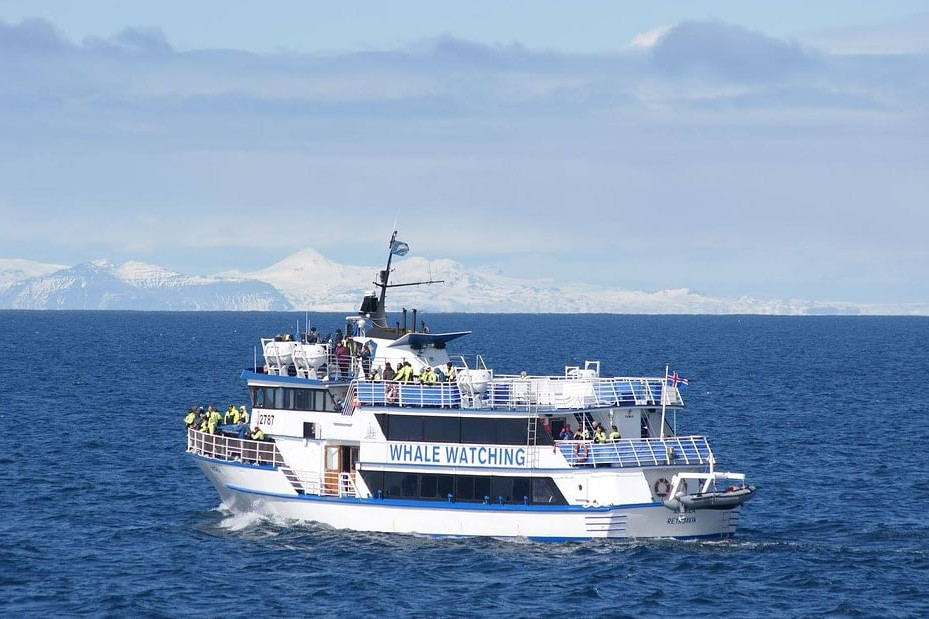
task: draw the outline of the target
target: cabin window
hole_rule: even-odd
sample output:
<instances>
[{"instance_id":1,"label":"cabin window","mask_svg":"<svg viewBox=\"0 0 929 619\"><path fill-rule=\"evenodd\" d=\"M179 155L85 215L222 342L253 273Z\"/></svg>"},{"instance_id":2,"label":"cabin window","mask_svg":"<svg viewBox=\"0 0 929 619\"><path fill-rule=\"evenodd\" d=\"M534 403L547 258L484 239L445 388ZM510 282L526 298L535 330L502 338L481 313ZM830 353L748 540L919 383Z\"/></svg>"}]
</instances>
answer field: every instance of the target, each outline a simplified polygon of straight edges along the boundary
<instances>
[{"instance_id":1,"label":"cabin window","mask_svg":"<svg viewBox=\"0 0 929 619\"><path fill-rule=\"evenodd\" d=\"M561 495L554 483L550 478L532 478L532 490L531 501L536 504L555 503L559 502Z\"/></svg>"},{"instance_id":2,"label":"cabin window","mask_svg":"<svg viewBox=\"0 0 929 619\"><path fill-rule=\"evenodd\" d=\"M406 441L423 441L423 419L419 416L406 416L398 415L391 419L390 426L391 440Z\"/></svg>"},{"instance_id":3,"label":"cabin window","mask_svg":"<svg viewBox=\"0 0 929 619\"><path fill-rule=\"evenodd\" d=\"M300 389L277 387L253 387L252 392L252 403L254 407L281 410L322 411L330 412L338 410L329 393L325 391L309 389Z\"/></svg>"},{"instance_id":4,"label":"cabin window","mask_svg":"<svg viewBox=\"0 0 929 619\"><path fill-rule=\"evenodd\" d=\"M308 439L315 439L316 435L315 428L316 424L311 422L303 422L303 438Z\"/></svg>"},{"instance_id":5,"label":"cabin window","mask_svg":"<svg viewBox=\"0 0 929 619\"><path fill-rule=\"evenodd\" d=\"M437 498L437 475L421 475L421 487L419 496L422 498Z\"/></svg>"},{"instance_id":6,"label":"cabin window","mask_svg":"<svg viewBox=\"0 0 929 619\"><path fill-rule=\"evenodd\" d=\"M424 440L432 442L456 443L460 442L460 432L459 419L456 417L447 417L425 416L423 430L424 436Z\"/></svg>"},{"instance_id":7,"label":"cabin window","mask_svg":"<svg viewBox=\"0 0 929 619\"><path fill-rule=\"evenodd\" d=\"M419 475L411 473L402 474L401 483L401 496L405 498L418 498L419 495L418 488Z\"/></svg>"},{"instance_id":8,"label":"cabin window","mask_svg":"<svg viewBox=\"0 0 929 619\"><path fill-rule=\"evenodd\" d=\"M500 444L508 444L515 445L526 444L528 439L527 434L527 430L528 424L526 419L506 419L502 420L498 420L499 424L497 427L497 442Z\"/></svg>"},{"instance_id":9,"label":"cabin window","mask_svg":"<svg viewBox=\"0 0 929 619\"><path fill-rule=\"evenodd\" d=\"M461 443L491 443L495 442L496 436L496 419L482 418L461 418Z\"/></svg>"},{"instance_id":10,"label":"cabin window","mask_svg":"<svg viewBox=\"0 0 929 619\"><path fill-rule=\"evenodd\" d=\"M456 501L478 503L482 503L486 496L491 503L496 503L501 496L506 504L522 504L525 496L529 503L563 505L567 503L555 484L550 478L510 477L467 475L462 476L372 471L362 471L365 482L374 497L380 490L384 497L444 501L450 493Z\"/></svg>"}]
</instances>

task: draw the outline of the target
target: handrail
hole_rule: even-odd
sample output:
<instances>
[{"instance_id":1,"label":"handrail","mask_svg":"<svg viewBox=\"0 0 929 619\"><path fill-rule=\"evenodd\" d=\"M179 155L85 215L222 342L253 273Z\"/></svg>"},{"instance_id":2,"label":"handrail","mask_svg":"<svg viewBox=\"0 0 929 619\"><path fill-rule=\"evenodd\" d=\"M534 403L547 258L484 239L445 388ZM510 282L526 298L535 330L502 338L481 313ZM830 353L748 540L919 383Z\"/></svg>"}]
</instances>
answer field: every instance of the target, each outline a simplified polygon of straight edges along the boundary
<instances>
[{"instance_id":1,"label":"handrail","mask_svg":"<svg viewBox=\"0 0 929 619\"><path fill-rule=\"evenodd\" d=\"M494 376L477 398L463 397L457 382L420 383L412 382L356 380L359 403L367 405L434 407L472 409L516 410L531 412L558 412L610 406L621 407L661 406L663 397L667 406L682 407L684 403L678 388L666 384L665 378L621 377L568 378L556 376Z\"/></svg>"},{"instance_id":2,"label":"handrail","mask_svg":"<svg viewBox=\"0 0 929 619\"><path fill-rule=\"evenodd\" d=\"M636 439L621 439L604 443L597 443L590 441L556 441L555 445L564 457L568 465L574 467L608 465L616 467L664 466L673 465L708 465L712 458L712 451L706 436L681 436L675 437Z\"/></svg>"},{"instance_id":3,"label":"handrail","mask_svg":"<svg viewBox=\"0 0 929 619\"><path fill-rule=\"evenodd\" d=\"M273 441L259 441L203 432L190 428L188 432L188 452L214 459L265 465L271 465L277 467L287 465Z\"/></svg>"}]
</instances>

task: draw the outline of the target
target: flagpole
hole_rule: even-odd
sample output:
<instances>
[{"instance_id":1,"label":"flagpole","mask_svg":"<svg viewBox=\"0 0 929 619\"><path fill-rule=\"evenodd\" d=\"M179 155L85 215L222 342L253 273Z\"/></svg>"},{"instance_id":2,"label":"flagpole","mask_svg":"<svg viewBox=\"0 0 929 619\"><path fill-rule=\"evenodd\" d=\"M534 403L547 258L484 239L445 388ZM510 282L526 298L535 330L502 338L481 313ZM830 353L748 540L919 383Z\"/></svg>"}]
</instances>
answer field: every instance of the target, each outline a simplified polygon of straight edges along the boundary
<instances>
[{"instance_id":1,"label":"flagpole","mask_svg":"<svg viewBox=\"0 0 929 619\"><path fill-rule=\"evenodd\" d=\"M667 392L668 375L669 369L669 364L666 364L666 368L664 382L662 386L662 402L661 423L660 438L663 439L664 435L665 418L667 398L666 394Z\"/></svg>"}]
</instances>

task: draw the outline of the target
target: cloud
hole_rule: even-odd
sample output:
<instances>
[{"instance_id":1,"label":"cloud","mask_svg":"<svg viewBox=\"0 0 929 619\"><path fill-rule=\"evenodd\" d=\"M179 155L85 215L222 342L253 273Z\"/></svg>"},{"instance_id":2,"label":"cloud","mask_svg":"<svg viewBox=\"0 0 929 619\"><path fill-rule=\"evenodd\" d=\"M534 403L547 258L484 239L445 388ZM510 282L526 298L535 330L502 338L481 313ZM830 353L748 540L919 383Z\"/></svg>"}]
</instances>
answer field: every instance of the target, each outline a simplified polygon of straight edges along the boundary
<instances>
[{"instance_id":1,"label":"cloud","mask_svg":"<svg viewBox=\"0 0 929 619\"><path fill-rule=\"evenodd\" d=\"M70 45L57 31L50 23L41 19L31 18L24 20L17 25L9 25L0 19L0 51L7 53L40 54L40 55L64 52Z\"/></svg>"},{"instance_id":2,"label":"cloud","mask_svg":"<svg viewBox=\"0 0 929 619\"><path fill-rule=\"evenodd\" d=\"M109 52L119 51L144 55L169 55L175 51L168 41L162 30L158 28L127 28L111 39L105 39L90 37L84 41L83 47L90 50Z\"/></svg>"},{"instance_id":3,"label":"cloud","mask_svg":"<svg viewBox=\"0 0 929 619\"><path fill-rule=\"evenodd\" d=\"M732 25L718 22L685 22L671 28L660 37L652 48L652 57L655 67L664 74L675 75L706 74L734 80L754 82L780 78L816 65L815 59L795 45Z\"/></svg>"},{"instance_id":4,"label":"cloud","mask_svg":"<svg viewBox=\"0 0 929 619\"><path fill-rule=\"evenodd\" d=\"M0 47L43 53L0 53L4 87L0 92L0 207L11 226L0 227L0 239L10 256L76 264L101 255L156 262L182 272L256 268L310 244L346 263L382 240L383 231L397 217L409 241L427 256L482 262L516 274L543 273L647 290L685 287L719 295L775 296L771 287L789 288L789 296L847 298L857 290L871 289L874 299L892 292L873 283L895 268L895 290L927 295L926 256L904 256L901 248L922 246L929 214L914 208L928 197L920 179L929 162L926 112L929 107L929 59L921 55L839 56L717 22L688 22L651 36L652 45L610 53L574 54L529 49L518 44L484 45L442 36L399 49L322 54L241 52L233 50L178 51L160 30L131 29L107 38L68 43L46 22L35 20L12 26L0 22ZM872 264L864 282L844 274L843 264Z\"/></svg>"}]
</instances>

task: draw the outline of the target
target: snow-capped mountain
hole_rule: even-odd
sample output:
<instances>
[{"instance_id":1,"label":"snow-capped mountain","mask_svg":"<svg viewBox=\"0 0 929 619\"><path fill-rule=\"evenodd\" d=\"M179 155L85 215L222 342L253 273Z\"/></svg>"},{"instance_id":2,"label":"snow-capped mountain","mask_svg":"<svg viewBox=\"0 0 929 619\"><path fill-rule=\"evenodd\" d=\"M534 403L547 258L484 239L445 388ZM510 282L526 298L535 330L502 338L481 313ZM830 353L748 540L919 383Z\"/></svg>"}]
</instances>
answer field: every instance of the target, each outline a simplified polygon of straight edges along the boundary
<instances>
[{"instance_id":1,"label":"snow-capped mountain","mask_svg":"<svg viewBox=\"0 0 929 619\"><path fill-rule=\"evenodd\" d=\"M0 307L15 309L119 309L142 310L287 310L291 308L289 302L272 286L264 282L239 278L185 276L156 266L133 261L114 266L104 259L13 281L0 288ZM0 281L13 279L14 274L1 270Z\"/></svg>"},{"instance_id":2,"label":"snow-capped mountain","mask_svg":"<svg viewBox=\"0 0 929 619\"><path fill-rule=\"evenodd\" d=\"M354 266L335 263L309 247L257 272L228 272L210 276L187 276L141 262L112 264L104 260L68 267L17 260L0 260L0 308L23 309L69 309L338 311L349 313L357 311L363 292L376 290L373 281L382 266ZM716 314L808 315L813 314L894 314L929 315L929 304L885 306L791 300L713 297L686 289L663 290L652 292L616 289L583 284L556 282L548 278L519 279L488 271L471 270L449 259L427 260L420 257L395 258L390 283L437 281L430 285L391 288L388 298L388 313L415 308L428 312Z\"/></svg>"}]
</instances>

